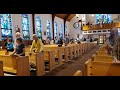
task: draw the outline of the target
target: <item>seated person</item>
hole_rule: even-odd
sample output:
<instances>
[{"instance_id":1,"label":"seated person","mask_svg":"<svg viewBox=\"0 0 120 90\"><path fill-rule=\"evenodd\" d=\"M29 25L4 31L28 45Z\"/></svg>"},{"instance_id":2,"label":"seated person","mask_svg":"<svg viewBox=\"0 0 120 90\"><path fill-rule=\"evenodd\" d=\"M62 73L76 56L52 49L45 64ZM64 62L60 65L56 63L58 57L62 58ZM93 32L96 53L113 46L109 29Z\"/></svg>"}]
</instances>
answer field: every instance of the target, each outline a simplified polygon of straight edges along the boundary
<instances>
[{"instance_id":1,"label":"seated person","mask_svg":"<svg viewBox=\"0 0 120 90\"><path fill-rule=\"evenodd\" d=\"M8 44L6 45L7 51L7 52L10 51L8 52L13 52L14 50L14 48L13 43L11 39L8 39Z\"/></svg>"},{"instance_id":2,"label":"seated person","mask_svg":"<svg viewBox=\"0 0 120 90\"><path fill-rule=\"evenodd\" d=\"M54 44L54 40L51 39L50 44Z\"/></svg>"},{"instance_id":3,"label":"seated person","mask_svg":"<svg viewBox=\"0 0 120 90\"><path fill-rule=\"evenodd\" d=\"M65 35L65 38L64 41L66 47L69 43L69 37L68 39L67 35Z\"/></svg>"},{"instance_id":4,"label":"seated person","mask_svg":"<svg viewBox=\"0 0 120 90\"><path fill-rule=\"evenodd\" d=\"M50 44L50 41L48 37L46 39L46 44Z\"/></svg>"},{"instance_id":5,"label":"seated person","mask_svg":"<svg viewBox=\"0 0 120 90\"><path fill-rule=\"evenodd\" d=\"M63 39L61 38L60 37L57 43L59 45L63 45Z\"/></svg>"},{"instance_id":6,"label":"seated person","mask_svg":"<svg viewBox=\"0 0 120 90\"><path fill-rule=\"evenodd\" d=\"M36 34L33 35L33 40L30 50L30 52L39 52L43 51L42 48L43 44L41 40L40 40Z\"/></svg>"},{"instance_id":7,"label":"seated person","mask_svg":"<svg viewBox=\"0 0 120 90\"><path fill-rule=\"evenodd\" d=\"M25 46L22 41L22 38L17 38L16 41L17 44L15 50L14 48L14 52L10 55L14 55L14 54L18 56L25 56Z\"/></svg>"},{"instance_id":8,"label":"seated person","mask_svg":"<svg viewBox=\"0 0 120 90\"><path fill-rule=\"evenodd\" d=\"M6 47L8 43L7 44L8 37L5 37L4 41L5 43L5 48L8 48Z\"/></svg>"},{"instance_id":9,"label":"seated person","mask_svg":"<svg viewBox=\"0 0 120 90\"><path fill-rule=\"evenodd\" d=\"M46 43L46 41L44 40L42 40L43 45L47 44Z\"/></svg>"}]
</instances>

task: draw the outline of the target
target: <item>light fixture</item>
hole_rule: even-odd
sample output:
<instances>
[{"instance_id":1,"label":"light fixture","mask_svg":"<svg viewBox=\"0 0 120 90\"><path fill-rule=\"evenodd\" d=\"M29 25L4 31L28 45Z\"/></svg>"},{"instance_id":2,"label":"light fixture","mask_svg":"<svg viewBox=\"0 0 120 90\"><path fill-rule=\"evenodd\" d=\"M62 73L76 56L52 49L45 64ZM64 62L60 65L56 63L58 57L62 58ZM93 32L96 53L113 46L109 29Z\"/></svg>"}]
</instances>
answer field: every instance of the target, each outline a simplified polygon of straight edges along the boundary
<instances>
[{"instance_id":1,"label":"light fixture","mask_svg":"<svg viewBox=\"0 0 120 90\"><path fill-rule=\"evenodd\" d=\"M79 18L79 14L76 14L76 17Z\"/></svg>"},{"instance_id":2,"label":"light fixture","mask_svg":"<svg viewBox=\"0 0 120 90\"><path fill-rule=\"evenodd\" d=\"M95 14L90 15L93 17L94 15Z\"/></svg>"}]
</instances>

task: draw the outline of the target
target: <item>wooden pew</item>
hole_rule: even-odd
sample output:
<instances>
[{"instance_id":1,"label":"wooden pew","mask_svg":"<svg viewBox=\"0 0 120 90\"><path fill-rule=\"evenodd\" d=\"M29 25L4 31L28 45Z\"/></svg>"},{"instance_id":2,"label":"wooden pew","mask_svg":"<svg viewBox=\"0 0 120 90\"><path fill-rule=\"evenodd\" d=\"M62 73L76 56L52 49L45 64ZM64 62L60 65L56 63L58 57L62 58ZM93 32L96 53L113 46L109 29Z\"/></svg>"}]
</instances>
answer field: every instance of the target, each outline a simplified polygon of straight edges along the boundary
<instances>
[{"instance_id":1,"label":"wooden pew","mask_svg":"<svg viewBox=\"0 0 120 90\"><path fill-rule=\"evenodd\" d=\"M77 44L73 44L74 55L75 59L77 56Z\"/></svg>"},{"instance_id":2,"label":"wooden pew","mask_svg":"<svg viewBox=\"0 0 120 90\"><path fill-rule=\"evenodd\" d=\"M48 50L49 51L44 51L44 60L48 62L49 62L49 70L51 70L55 69L55 56L54 51Z\"/></svg>"},{"instance_id":3,"label":"wooden pew","mask_svg":"<svg viewBox=\"0 0 120 90\"><path fill-rule=\"evenodd\" d=\"M57 63L58 61L58 65L62 65L63 64L63 60L62 55L63 57L62 50L63 52L62 47L58 47L57 45L44 45L43 47L43 51L50 50L55 52L55 58L59 59L58 60Z\"/></svg>"},{"instance_id":4,"label":"wooden pew","mask_svg":"<svg viewBox=\"0 0 120 90\"><path fill-rule=\"evenodd\" d=\"M44 60L45 64L47 62L50 64L48 66L49 70L53 70L55 67L55 58L54 51L48 50L44 50ZM25 51L28 56L30 52L30 46L26 46L28 47L25 47Z\"/></svg>"},{"instance_id":5,"label":"wooden pew","mask_svg":"<svg viewBox=\"0 0 120 90\"><path fill-rule=\"evenodd\" d=\"M73 45L67 45L69 46L70 58L71 59L73 59Z\"/></svg>"},{"instance_id":6,"label":"wooden pew","mask_svg":"<svg viewBox=\"0 0 120 90\"><path fill-rule=\"evenodd\" d=\"M89 59L89 60L85 62L85 76L120 76L120 63L105 62L95 61L93 61Z\"/></svg>"},{"instance_id":7,"label":"wooden pew","mask_svg":"<svg viewBox=\"0 0 120 90\"><path fill-rule=\"evenodd\" d=\"M44 53L43 52L35 53L31 53L31 54L30 56L29 52L25 52L26 55L29 56L29 62L33 62L36 66L36 74L37 76L41 76L45 74L45 70L44 57Z\"/></svg>"},{"instance_id":8,"label":"wooden pew","mask_svg":"<svg viewBox=\"0 0 120 90\"><path fill-rule=\"evenodd\" d=\"M82 44L79 44L79 55L82 55Z\"/></svg>"},{"instance_id":9,"label":"wooden pew","mask_svg":"<svg viewBox=\"0 0 120 90\"><path fill-rule=\"evenodd\" d=\"M78 71L77 70L73 76L82 76L82 72L83 71L79 70Z\"/></svg>"},{"instance_id":10,"label":"wooden pew","mask_svg":"<svg viewBox=\"0 0 120 90\"><path fill-rule=\"evenodd\" d=\"M4 62L0 61L0 76L4 76L3 67L3 63Z\"/></svg>"},{"instance_id":11,"label":"wooden pew","mask_svg":"<svg viewBox=\"0 0 120 90\"><path fill-rule=\"evenodd\" d=\"M4 55L0 55L0 61L4 62L3 63L3 68L4 72L15 74L18 76L30 76L29 63L29 57L27 56L23 56L19 57L15 56Z\"/></svg>"},{"instance_id":12,"label":"wooden pew","mask_svg":"<svg viewBox=\"0 0 120 90\"><path fill-rule=\"evenodd\" d=\"M95 61L97 61L108 62L112 62L113 60L112 56L107 56L109 55L105 56L101 55L95 55L95 53L92 57L92 60Z\"/></svg>"},{"instance_id":13,"label":"wooden pew","mask_svg":"<svg viewBox=\"0 0 120 90\"><path fill-rule=\"evenodd\" d=\"M70 54L69 50L69 46L65 46L64 51L65 55L64 53L65 57L65 61L66 63L69 59L69 52Z\"/></svg>"}]
</instances>

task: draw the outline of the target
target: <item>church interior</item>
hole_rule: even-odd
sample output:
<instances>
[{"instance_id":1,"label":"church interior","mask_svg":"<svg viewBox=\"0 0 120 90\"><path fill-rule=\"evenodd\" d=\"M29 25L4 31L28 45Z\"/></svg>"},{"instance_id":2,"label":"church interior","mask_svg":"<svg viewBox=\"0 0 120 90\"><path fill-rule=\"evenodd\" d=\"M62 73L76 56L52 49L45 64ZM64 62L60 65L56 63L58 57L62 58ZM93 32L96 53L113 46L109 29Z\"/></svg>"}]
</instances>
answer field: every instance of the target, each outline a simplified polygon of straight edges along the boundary
<instances>
[{"instance_id":1,"label":"church interior","mask_svg":"<svg viewBox=\"0 0 120 90\"><path fill-rule=\"evenodd\" d=\"M120 14L0 14L0 76L120 76L120 48Z\"/></svg>"}]
</instances>

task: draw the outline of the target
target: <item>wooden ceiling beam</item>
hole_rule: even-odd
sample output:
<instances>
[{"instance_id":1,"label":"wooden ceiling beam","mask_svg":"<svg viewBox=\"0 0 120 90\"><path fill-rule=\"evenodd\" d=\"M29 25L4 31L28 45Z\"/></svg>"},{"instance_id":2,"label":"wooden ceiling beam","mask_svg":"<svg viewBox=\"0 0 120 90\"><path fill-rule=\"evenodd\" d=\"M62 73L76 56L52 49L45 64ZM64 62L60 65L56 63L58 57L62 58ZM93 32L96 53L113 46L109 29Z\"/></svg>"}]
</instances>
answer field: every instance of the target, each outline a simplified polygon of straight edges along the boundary
<instances>
[{"instance_id":1,"label":"wooden ceiling beam","mask_svg":"<svg viewBox=\"0 0 120 90\"><path fill-rule=\"evenodd\" d=\"M53 41L54 39L54 20L56 15L54 14L52 14L52 29L53 35L52 33L53 37Z\"/></svg>"}]
</instances>

